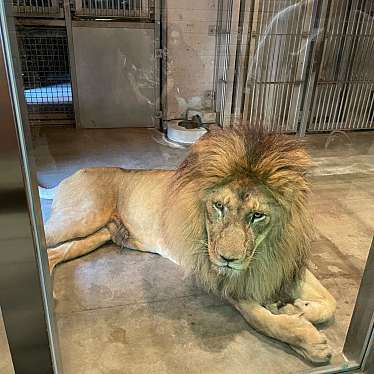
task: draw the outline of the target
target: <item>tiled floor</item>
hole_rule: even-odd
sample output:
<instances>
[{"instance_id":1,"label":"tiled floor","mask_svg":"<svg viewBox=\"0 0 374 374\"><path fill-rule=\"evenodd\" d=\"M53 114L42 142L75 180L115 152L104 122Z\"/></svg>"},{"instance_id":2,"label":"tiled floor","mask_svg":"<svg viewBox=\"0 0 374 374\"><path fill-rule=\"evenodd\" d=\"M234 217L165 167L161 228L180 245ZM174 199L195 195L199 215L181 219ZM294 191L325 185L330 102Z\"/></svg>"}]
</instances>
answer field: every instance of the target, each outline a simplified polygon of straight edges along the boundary
<instances>
[{"instance_id":1,"label":"tiled floor","mask_svg":"<svg viewBox=\"0 0 374 374\"><path fill-rule=\"evenodd\" d=\"M65 374L180 373L294 373L310 368L309 364L295 355L284 345L259 334L249 327L236 311L224 302L196 287L177 266L156 255L121 250L113 245L107 245L91 254L58 267L55 274L56 308ZM305 139L316 164L312 177L313 189L311 207L319 236L313 245L312 269L338 300L337 321L324 330L336 354L341 351L374 229L374 133L353 133L347 135L310 135ZM46 186L52 186L83 166L120 166L128 168L174 168L186 154L186 149L171 147L155 130L130 129L94 130L44 129L35 134L35 151L39 182ZM49 207L48 202L43 201L43 211L47 218Z\"/></svg>"}]
</instances>

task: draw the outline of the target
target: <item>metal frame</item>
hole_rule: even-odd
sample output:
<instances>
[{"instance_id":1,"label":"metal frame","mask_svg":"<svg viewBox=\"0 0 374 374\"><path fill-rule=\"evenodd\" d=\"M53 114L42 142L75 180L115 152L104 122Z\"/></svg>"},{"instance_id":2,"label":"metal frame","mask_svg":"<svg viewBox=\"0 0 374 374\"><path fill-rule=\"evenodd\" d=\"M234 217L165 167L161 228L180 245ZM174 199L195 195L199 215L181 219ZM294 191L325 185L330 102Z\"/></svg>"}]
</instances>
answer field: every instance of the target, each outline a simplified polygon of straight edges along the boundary
<instances>
[{"instance_id":1,"label":"metal frame","mask_svg":"<svg viewBox=\"0 0 374 374\"><path fill-rule=\"evenodd\" d=\"M215 94L215 111L217 114L217 123L221 126L227 125L227 117L225 118L226 108L230 104L225 101L227 100L231 101L232 83L233 79L229 79L233 76L233 66L231 56L235 55L235 44L230 42L235 39L234 38L237 31L231 27L238 23L239 13L239 4L240 0L218 0L217 18L216 27L216 42L215 55L214 78L213 85Z\"/></svg>"},{"instance_id":2,"label":"metal frame","mask_svg":"<svg viewBox=\"0 0 374 374\"><path fill-rule=\"evenodd\" d=\"M0 181L0 193L6 196L6 201L17 201L17 206L1 205L0 219L10 220L12 212L19 221L11 228L17 228L16 232L7 232L8 237L1 236L3 255L0 259L0 277L9 286L1 288L1 300L5 325L7 330L11 353L16 371L31 373L50 372L61 373L61 367L57 339L52 310L53 302L43 234L43 230L34 169L30 157L30 135L23 97L20 93L20 82L15 77L21 75L14 73L20 71L17 62L17 46L14 28L9 22L4 4L0 2L1 32L0 80L2 101L0 101L3 129L6 135L2 137L4 144L0 149L5 151L2 159L9 160ZM374 365L374 286L372 282L374 275L374 240L373 240L360 288L353 316L344 348L344 354L350 361L344 366L331 366L309 370L303 373L326 373L361 372L371 373ZM39 350L32 355L28 354L27 347L35 349L35 345ZM10 262L16 262L18 266L9 266ZM16 251L10 244L17 245ZM20 246L16 240L22 240ZM21 297L14 298L21 293Z\"/></svg>"},{"instance_id":3,"label":"metal frame","mask_svg":"<svg viewBox=\"0 0 374 374\"><path fill-rule=\"evenodd\" d=\"M75 58L73 44L72 18L71 14L70 0L63 0L63 5L65 20L67 34L69 57L70 69L73 103L75 119L75 127L77 128L81 127L80 120L80 116L78 96L77 76L76 75Z\"/></svg>"},{"instance_id":4,"label":"metal frame","mask_svg":"<svg viewBox=\"0 0 374 374\"><path fill-rule=\"evenodd\" d=\"M293 132L303 136L306 132L360 129L374 129L374 70L368 62L369 54L374 47L374 3L369 0L333 0L283 1L237 0L240 5L235 5L232 12L231 45L218 42L220 50L216 58L218 76L216 85L218 113L223 106L226 117L230 117L231 126L236 120L257 121L275 131ZM324 70L335 64L337 71L335 78L324 78ZM295 75L283 74L280 65L293 65ZM297 12L285 26L286 8ZM300 49L295 63L295 57L289 57L295 49ZM271 20L272 28L268 28L270 12L276 12ZM251 77L249 65L250 56L254 62ZM226 58L229 64L228 68L221 61ZM283 25L278 31L278 22ZM276 18L281 14L282 21ZM235 61L230 60L235 54ZM219 82L220 77L224 83Z\"/></svg>"},{"instance_id":5,"label":"metal frame","mask_svg":"<svg viewBox=\"0 0 374 374\"><path fill-rule=\"evenodd\" d=\"M314 97L316 86L316 77L320 68L321 57L317 57L321 50L317 50L317 44L317 40L312 40L309 46L307 57L308 61L307 69L306 69L304 81L304 93L301 110L301 117L298 130L298 134L301 136L305 135L310 117L310 113L309 109ZM315 3L313 18L313 30L318 31L320 28L320 22L323 17L324 19L323 32L322 36L318 41L325 41L324 37L330 11L331 2L326 2L323 4L321 0L316 0Z\"/></svg>"},{"instance_id":6,"label":"metal frame","mask_svg":"<svg viewBox=\"0 0 374 374\"><path fill-rule=\"evenodd\" d=\"M156 77L154 91L155 89L155 104L154 127L161 129L162 127L162 102L161 104L162 96L161 92L162 66L162 59L164 59L163 53L160 58L156 56L156 51L162 49L162 22L161 24L162 16L162 0L155 0L155 4L154 25L154 48L155 52L154 57L154 76Z\"/></svg>"},{"instance_id":7,"label":"metal frame","mask_svg":"<svg viewBox=\"0 0 374 374\"><path fill-rule=\"evenodd\" d=\"M303 121L302 131L317 132L339 130L374 129L374 120L372 112L374 104L374 70L369 62L374 45L374 9L372 0L351 0L341 1L333 0L325 1L327 9L325 16L325 27L324 31L315 47L317 49L312 64L317 67L310 78L310 85L314 89L307 115L308 119Z\"/></svg>"},{"instance_id":8,"label":"metal frame","mask_svg":"<svg viewBox=\"0 0 374 374\"><path fill-rule=\"evenodd\" d=\"M23 79L26 99L29 116L29 121L31 125L57 124L74 125L74 111L72 97L69 57L66 27L49 27L31 26L23 27L23 25L17 27L17 37L21 62ZM48 90L48 85L58 84L60 85Z\"/></svg>"},{"instance_id":9,"label":"metal frame","mask_svg":"<svg viewBox=\"0 0 374 374\"><path fill-rule=\"evenodd\" d=\"M168 33L167 22L168 18L166 3L167 0L158 0L159 7L158 11L160 15L159 14L160 26L160 40L159 47L166 52L162 54L161 62L160 77L160 115L160 129L165 132L167 128L167 108L168 104L167 99L167 65L168 61L167 50L167 31ZM157 12L155 17L157 17ZM154 10L157 11L157 9Z\"/></svg>"},{"instance_id":10,"label":"metal frame","mask_svg":"<svg viewBox=\"0 0 374 374\"><path fill-rule=\"evenodd\" d=\"M127 10L125 6L126 0L113 0L100 2L94 0L75 0L75 7L74 14L83 17L107 17L114 18L137 19L151 20L153 15L152 13L152 9L156 0L138 0L136 5L136 0L127 0ZM99 2L101 6L98 6ZM121 9L121 4L123 5Z\"/></svg>"},{"instance_id":11,"label":"metal frame","mask_svg":"<svg viewBox=\"0 0 374 374\"><path fill-rule=\"evenodd\" d=\"M40 5L34 0L35 5L26 5L25 0L12 0L13 2L13 15L16 17L44 17L63 18L63 12L60 6L59 0L42 0ZM14 5L14 1L18 2Z\"/></svg>"},{"instance_id":12,"label":"metal frame","mask_svg":"<svg viewBox=\"0 0 374 374\"><path fill-rule=\"evenodd\" d=\"M78 89L73 42L73 27L116 28L154 29L154 62L155 88L154 86L155 99L154 127L162 129L163 125L162 121L165 113L167 104L166 97L166 80L167 64L166 41L166 21L165 0L153 0L154 5L153 22L146 22L142 19L124 20L117 20L114 22L108 19L98 20L78 18L72 18L69 0L64 0L65 17L68 39L70 59L70 70L71 76L75 117L77 128L82 127L80 119L78 93ZM157 51L166 51L163 53L157 56Z\"/></svg>"},{"instance_id":13,"label":"metal frame","mask_svg":"<svg viewBox=\"0 0 374 374\"><path fill-rule=\"evenodd\" d=\"M0 69L0 91L1 140L2 144L0 148L2 163L0 183L0 193L3 199L0 209L0 218L3 228L6 223L10 229L1 231L0 236L2 255L0 259L0 281L3 285L0 290L3 317L14 367L16 373L62 373L55 322L53 312L53 300L46 248L36 181L35 169L31 156L31 136L27 119L25 102L21 93L20 73L17 56L17 43L9 3L0 2L1 38Z\"/></svg>"}]
</instances>

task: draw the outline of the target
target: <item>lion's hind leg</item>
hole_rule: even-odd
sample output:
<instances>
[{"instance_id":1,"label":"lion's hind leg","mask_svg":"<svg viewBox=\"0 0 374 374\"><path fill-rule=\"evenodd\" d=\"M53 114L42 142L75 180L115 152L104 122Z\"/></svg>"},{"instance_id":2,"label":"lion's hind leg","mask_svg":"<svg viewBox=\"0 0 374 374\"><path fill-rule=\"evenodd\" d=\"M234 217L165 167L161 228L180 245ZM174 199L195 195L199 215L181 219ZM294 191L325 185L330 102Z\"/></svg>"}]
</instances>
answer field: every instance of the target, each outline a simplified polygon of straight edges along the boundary
<instances>
[{"instance_id":1,"label":"lion's hind leg","mask_svg":"<svg viewBox=\"0 0 374 374\"><path fill-rule=\"evenodd\" d=\"M117 200L117 194L116 190L117 182L115 178L116 170L102 168L100 169L83 169L77 172L60 183L52 205L51 215L45 226L45 231L47 247L54 247L68 241L86 237L90 235L106 225L115 213Z\"/></svg>"},{"instance_id":2,"label":"lion's hind leg","mask_svg":"<svg viewBox=\"0 0 374 374\"><path fill-rule=\"evenodd\" d=\"M65 242L55 247L48 249L48 258L50 271L51 273L56 265L62 262L70 260L81 256L89 253L101 246L111 239L111 234L107 227L104 227L96 232L84 238L81 238Z\"/></svg>"}]
</instances>

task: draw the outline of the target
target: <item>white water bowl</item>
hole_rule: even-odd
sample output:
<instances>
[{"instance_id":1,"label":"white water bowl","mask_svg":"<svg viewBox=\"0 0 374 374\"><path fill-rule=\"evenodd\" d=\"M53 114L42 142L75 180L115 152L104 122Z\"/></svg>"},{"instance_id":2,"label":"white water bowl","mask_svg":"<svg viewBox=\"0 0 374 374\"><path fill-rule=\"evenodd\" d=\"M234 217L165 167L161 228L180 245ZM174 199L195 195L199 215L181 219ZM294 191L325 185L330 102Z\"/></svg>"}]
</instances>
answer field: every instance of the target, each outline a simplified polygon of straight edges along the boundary
<instances>
[{"instance_id":1,"label":"white water bowl","mask_svg":"<svg viewBox=\"0 0 374 374\"><path fill-rule=\"evenodd\" d=\"M167 134L167 138L172 141L184 144L192 144L196 142L199 138L207 132L206 128L200 127L189 129L179 125L180 120L177 120L168 122Z\"/></svg>"}]
</instances>

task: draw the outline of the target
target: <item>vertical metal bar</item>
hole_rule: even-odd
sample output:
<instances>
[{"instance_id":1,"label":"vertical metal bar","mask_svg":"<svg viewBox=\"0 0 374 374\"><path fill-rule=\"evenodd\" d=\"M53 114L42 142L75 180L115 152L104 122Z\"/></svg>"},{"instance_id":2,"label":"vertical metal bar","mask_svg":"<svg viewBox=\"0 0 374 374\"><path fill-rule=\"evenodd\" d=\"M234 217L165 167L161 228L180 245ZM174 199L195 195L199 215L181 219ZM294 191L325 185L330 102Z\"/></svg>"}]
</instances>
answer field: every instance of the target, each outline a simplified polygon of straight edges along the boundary
<instances>
[{"instance_id":1,"label":"vertical metal bar","mask_svg":"<svg viewBox=\"0 0 374 374\"><path fill-rule=\"evenodd\" d=\"M277 88L277 92L276 99L274 107L274 113L275 119L272 125L273 128L279 125L280 115L280 111L282 106L283 94L283 90L284 86L281 82L279 76L281 72L281 52L283 48L283 35L280 34L278 29L279 23L279 19L277 17L275 27L276 43L273 49L277 50L276 62L275 66L276 66L273 78L272 78ZM279 106L279 111L278 109Z\"/></svg>"},{"instance_id":2,"label":"vertical metal bar","mask_svg":"<svg viewBox=\"0 0 374 374\"><path fill-rule=\"evenodd\" d=\"M167 126L166 125L166 121L164 122L167 118L168 113L167 102L167 67L168 69L167 62L167 56L163 56L164 58L162 59L160 71L160 101L161 109L164 118L162 118L161 123L162 129L165 130ZM160 40L160 46L167 51L167 41L168 31L167 26L168 22L167 17L167 13L166 0L160 0L159 6L160 6L159 12L160 16L161 27ZM148 10L149 13L149 7Z\"/></svg>"},{"instance_id":3,"label":"vertical metal bar","mask_svg":"<svg viewBox=\"0 0 374 374\"><path fill-rule=\"evenodd\" d=\"M373 89L374 87L372 84L371 97L371 101L370 106L368 112L368 118L366 122L366 126L364 127L369 127L369 122L370 116L374 111L374 96L373 91L374 93ZM373 121L374 118L372 116L371 120Z\"/></svg>"},{"instance_id":4,"label":"vertical metal bar","mask_svg":"<svg viewBox=\"0 0 374 374\"><path fill-rule=\"evenodd\" d=\"M217 29L216 36L214 75L214 80L213 84L215 95L215 101L214 106L217 113L218 125L223 126L226 124L225 115L230 114L231 116L231 111L227 109L231 106L227 103L227 98L226 89L229 84L230 94L232 91L232 86L235 63L232 63L231 55L235 53L233 51L238 46L234 43L230 44L234 33L236 33L236 28L232 29L231 24L237 25L236 21L239 16L239 1L228 1L220 0L218 3L216 29ZM230 76L231 82L228 81Z\"/></svg>"},{"instance_id":5,"label":"vertical metal bar","mask_svg":"<svg viewBox=\"0 0 374 374\"><path fill-rule=\"evenodd\" d=\"M280 58L280 53L282 40L282 36L277 34L278 26L278 18L275 25L275 44L273 48L277 51L277 53L275 61L275 70L273 74L272 79L276 88L276 95L274 105L274 118L272 122L272 127L274 127L276 122L277 124L279 120L277 114L278 102L282 102L282 96L281 98L280 92L282 88L282 84L278 82L277 84L278 77L278 73L280 66L280 62L279 64Z\"/></svg>"},{"instance_id":6,"label":"vertical metal bar","mask_svg":"<svg viewBox=\"0 0 374 374\"><path fill-rule=\"evenodd\" d=\"M339 129L345 128L346 129L347 127L346 122L347 120L346 113L349 113L348 108L351 109L352 96L352 92L354 85L354 83L348 81L347 83L348 87L347 91L346 98L348 101L344 102L344 106L343 108L342 115L340 123Z\"/></svg>"},{"instance_id":7,"label":"vertical metal bar","mask_svg":"<svg viewBox=\"0 0 374 374\"><path fill-rule=\"evenodd\" d=\"M296 27L294 33L294 43L292 53L292 60L291 60L293 75L293 87L290 98L290 104L288 116L288 131L295 130L299 114L300 83L297 83L298 77L298 72L300 61L300 56L302 53L301 48L303 39L302 34L304 27L305 20L307 12L307 4L300 4L298 7L298 13L296 18L299 19L301 18L301 22L296 22ZM295 56L295 48L296 48L298 52Z\"/></svg>"},{"instance_id":8,"label":"vertical metal bar","mask_svg":"<svg viewBox=\"0 0 374 374\"><path fill-rule=\"evenodd\" d=\"M360 83L356 83L356 93L352 108L350 111L350 115L354 114L354 116L351 121L351 128L355 129L356 127L357 129L356 120L359 107L360 100L358 100L358 104L357 102L357 99L361 96L362 90L362 84ZM356 105L356 103L357 104L357 108Z\"/></svg>"},{"instance_id":9,"label":"vertical metal bar","mask_svg":"<svg viewBox=\"0 0 374 374\"><path fill-rule=\"evenodd\" d=\"M369 339L368 343L368 347L365 353L361 367L362 368L362 372L367 374L372 373L374 372L374 331L373 331L370 338Z\"/></svg>"},{"instance_id":10,"label":"vertical metal bar","mask_svg":"<svg viewBox=\"0 0 374 374\"><path fill-rule=\"evenodd\" d=\"M361 363L365 356L372 333L374 325L374 284L373 280L374 274L374 239L373 239L365 267L352 317L345 342L343 352L348 359Z\"/></svg>"},{"instance_id":11,"label":"vertical metal bar","mask_svg":"<svg viewBox=\"0 0 374 374\"><path fill-rule=\"evenodd\" d=\"M367 112L368 102L370 99L370 93L371 91L370 86L371 86L370 82L366 82L361 84L364 86L364 91L362 95L362 100L360 108L359 113L360 114L357 122L357 129L359 129L363 128L362 125L364 121L365 116Z\"/></svg>"},{"instance_id":12,"label":"vertical metal bar","mask_svg":"<svg viewBox=\"0 0 374 374\"><path fill-rule=\"evenodd\" d=\"M162 103L161 80L161 76L162 74L161 69L161 65L167 57L166 55L161 57L162 59L154 57L154 75L153 79L154 83L154 92L155 102L154 106L155 114L161 113L161 117L159 116L155 118L154 126L159 129L162 129L163 111ZM164 47L162 43L162 32L161 17L162 11L161 0L155 0L154 13L154 50L161 49Z\"/></svg>"},{"instance_id":13,"label":"vertical metal bar","mask_svg":"<svg viewBox=\"0 0 374 374\"><path fill-rule=\"evenodd\" d=\"M274 75L275 63L275 50L276 50L275 46L277 42L277 35L272 34L270 37L269 49L271 50L271 54L269 67L270 67L268 79L269 81L269 91L271 94L271 100L268 101L269 122L269 127L273 127L274 121L274 111L277 98L278 86L272 82L274 82L273 75Z\"/></svg>"},{"instance_id":14,"label":"vertical metal bar","mask_svg":"<svg viewBox=\"0 0 374 374\"><path fill-rule=\"evenodd\" d=\"M0 118L2 126L0 128L0 158L3 162L1 166L0 191L2 202L0 209L0 226L5 227L12 227L9 231L0 231L0 238L2 254L0 258L0 283L7 286L0 289L4 323L7 331L8 340L16 373L62 373L56 330L53 313L53 300L44 235L33 160L31 156L31 136L20 81L21 74L18 64L17 44L10 3L0 2ZM9 217L16 221L13 226L9 226Z\"/></svg>"},{"instance_id":15,"label":"vertical metal bar","mask_svg":"<svg viewBox=\"0 0 374 374\"><path fill-rule=\"evenodd\" d=\"M75 8L76 14L82 14L82 1L85 1L83 0L75 0Z\"/></svg>"},{"instance_id":16,"label":"vertical metal bar","mask_svg":"<svg viewBox=\"0 0 374 374\"><path fill-rule=\"evenodd\" d=\"M365 116L367 115L368 111L367 111L368 109L371 96L370 93L373 85L372 83L368 83L367 86L364 96L366 97L366 104L363 105L362 116L360 123L359 128L365 128Z\"/></svg>"},{"instance_id":17,"label":"vertical metal bar","mask_svg":"<svg viewBox=\"0 0 374 374\"><path fill-rule=\"evenodd\" d=\"M262 68L260 72L261 90L261 95L259 123L262 123L262 125L266 125L265 120L265 105L266 95L268 91L267 88L268 75L269 59L269 53L270 47L269 38L273 34L270 29L268 35L262 34L264 39L263 43L261 64ZM263 10L263 14L269 14L270 6L270 1L267 1L267 8ZM269 24L268 20L263 21L263 27ZM266 32L266 27L265 30Z\"/></svg>"},{"instance_id":18,"label":"vertical metal bar","mask_svg":"<svg viewBox=\"0 0 374 374\"><path fill-rule=\"evenodd\" d=\"M246 55L246 59L244 67L245 72L243 76L243 97L241 107L242 118L248 121L249 117L249 111L250 107L249 106L250 96L248 87L249 75L249 70L250 56L254 55L255 45L253 36L254 28L254 23L256 0L250 0L251 4L249 12L250 18L251 16L250 23L248 29L247 46Z\"/></svg>"},{"instance_id":19,"label":"vertical metal bar","mask_svg":"<svg viewBox=\"0 0 374 374\"><path fill-rule=\"evenodd\" d=\"M285 117L286 123L286 131L289 131L292 127L290 123L291 116L290 115L291 111L296 112L295 108L290 108L293 103L292 99L296 89L297 67L296 62L295 64L296 59L294 55L297 46L299 48L298 42L298 38L299 30L301 23L299 20L303 18L300 17L300 11L303 5L299 4L297 7L297 15L292 17L290 34L289 36L291 40L290 43L292 46L289 51L287 59L286 66L289 66L289 75L290 76L286 77L290 87L290 91L288 96L287 105L287 116ZM296 28L295 25L295 18L296 20Z\"/></svg>"},{"instance_id":20,"label":"vertical metal bar","mask_svg":"<svg viewBox=\"0 0 374 374\"><path fill-rule=\"evenodd\" d=\"M73 37L73 32L71 16L70 4L70 0L64 0L63 7L64 5L64 11L66 30L67 34L69 57L70 71L72 91L73 102L74 108L75 121L75 125L77 128L81 127L80 118L79 104L78 95L78 89L76 72L75 59Z\"/></svg>"},{"instance_id":21,"label":"vertical metal bar","mask_svg":"<svg viewBox=\"0 0 374 374\"><path fill-rule=\"evenodd\" d=\"M245 98L245 86L248 70L248 64L250 45L250 35L253 19L253 0L242 0L240 2L238 26L238 38L235 56L235 67L231 76L233 81L231 109L230 112L235 118L242 119L243 117L243 110ZM226 98L226 102L230 99Z\"/></svg>"},{"instance_id":22,"label":"vertical metal bar","mask_svg":"<svg viewBox=\"0 0 374 374\"><path fill-rule=\"evenodd\" d=\"M320 112L318 113L319 123L319 130L320 130L322 126L322 130L323 129L325 125L325 119L324 121L325 115L325 106L326 102L327 88L326 84L323 84L321 88L322 88L322 104L320 108Z\"/></svg>"},{"instance_id":23,"label":"vertical metal bar","mask_svg":"<svg viewBox=\"0 0 374 374\"><path fill-rule=\"evenodd\" d=\"M316 51L316 40L311 40L306 54L308 62L307 63L307 67L305 71L305 77L303 86L302 111L302 116L298 132L299 136L304 136L310 121L311 114L310 109L314 99L317 85L317 80L320 74L321 66L321 57L320 52ZM320 22L322 11L322 0L315 0L313 4L312 17L312 34L317 33L320 27ZM323 28L323 32L321 36L322 43L321 41L320 51L323 51L326 33L331 7L331 1L329 1L326 6L325 17Z\"/></svg>"},{"instance_id":24,"label":"vertical metal bar","mask_svg":"<svg viewBox=\"0 0 374 374\"><path fill-rule=\"evenodd\" d=\"M270 103L269 96L271 92L272 87L271 82L271 70L269 69L272 65L272 59L270 58L272 50L271 46L272 44L273 32L271 32L266 36L265 47L266 45L265 51L267 52L265 58L266 62L266 66L264 74L263 85L264 83L264 87L263 104L262 102L263 110L263 123L267 128L271 128L270 118L268 120L269 114L269 109L268 107ZM271 7L271 3L269 0L266 9L266 11L269 18ZM267 19L267 25L269 25L269 21Z\"/></svg>"},{"instance_id":25,"label":"vertical metal bar","mask_svg":"<svg viewBox=\"0 0 374 374\"><path fill-rule=\"evenodd\" d=\"M261 2L256 1L257 8L256 29L255 33L254 54L252 60L251 75L253 71L254 70L254 74L253 72L254 77L251 77L250 81L251 83L252 97L251 95L250 113L249 122L251 123L256 120L254 113L256 113L255 111L255 107L254 103L255 101L257 73L258 61L258 48L260 36L260 32L261 22L259 19L260 15L260 9L259 11L260 3ZM255 64L255 69L253 69L252 70L253 64Z\"/></svg>"},{"instance_id":26,"label":"vertical metal bar","mask_svg":"<svg viewBox=\"0 0 374 374\"><path fill-rule=\"evenodd\" d=\"M331 84L327 84L328 90L329 88L329 93L327 101L327 105L326 112L325 120L326 122L326 118L329 123L333 123L331 121L331 115L332 111L331 111L333 103L332 99L331 98L332 92L334 91L333 89L333 85Z\"/></svg>"},{"instance_id":27,"label":"vertical metal bar","mask_svg":"<svg viewBox=\"0 0 374 374\"><path fill-rule=\"evenodd\" d=\"M262 69L264 58L264 50L265 52L264 44L267 36L263 34L265 28L266 21L265 14L266 16L265 7L265 2L261 2L261 19L259 27L258 42L258 47L261 40L263 44L262 48L258 48L258 52L256 62L256 69L255 78L256 86L258 86L258 95L256 95L256 103L255 107L256 109L256 113L255 122L261 123L262 110L261 101L262 103L263 87L262 79L263 73L263 69ZM261 63L258 62L261 61Z\"/></svg>"}]
</instances>

